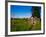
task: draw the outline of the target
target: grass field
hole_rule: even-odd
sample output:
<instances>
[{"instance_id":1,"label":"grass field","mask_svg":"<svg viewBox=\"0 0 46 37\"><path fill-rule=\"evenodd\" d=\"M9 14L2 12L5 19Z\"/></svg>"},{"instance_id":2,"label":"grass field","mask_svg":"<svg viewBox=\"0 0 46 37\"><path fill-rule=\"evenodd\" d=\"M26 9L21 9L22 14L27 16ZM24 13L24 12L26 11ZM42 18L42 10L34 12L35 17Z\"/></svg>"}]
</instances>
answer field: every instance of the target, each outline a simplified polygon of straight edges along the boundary
<instances>
[{"instance_id":1,"label":"grass field","mask_svg":"<svg viewBox=\"0 0 46 37\"><path fill-rule=\"evenodd\" d=\"M26 31L37 30L41 30L41 25L40 21L37 20L35 25L30 24L28 23L28 19L26 18L27 19L23 18L13 18L15 19L11 18L11 32L18 31Z\"/></svg>"}]
</instances>

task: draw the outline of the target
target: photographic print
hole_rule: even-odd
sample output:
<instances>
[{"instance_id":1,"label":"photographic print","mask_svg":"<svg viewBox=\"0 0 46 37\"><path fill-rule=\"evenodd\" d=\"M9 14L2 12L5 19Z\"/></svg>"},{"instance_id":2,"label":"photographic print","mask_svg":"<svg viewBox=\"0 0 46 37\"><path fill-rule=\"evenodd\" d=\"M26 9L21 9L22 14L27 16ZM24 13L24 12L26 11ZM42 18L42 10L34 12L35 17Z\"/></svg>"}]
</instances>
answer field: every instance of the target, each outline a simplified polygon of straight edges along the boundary
<instances>
[{"instance_id":1,"label":"photographic print","mask_svg":"<svg viewBox=\"0 0 46 37\"><path fill-rule=\"evenodd\" d=\"M40 12L41 8L42 7L32 6L23 6L19 5L21 6L17 5L11 5L11 30L12 32L17 31L24 31L37 30L41 30L41 22L40 18L41 20L40 16L41 10Z\"/></svg>"},{"instance_id":2,"label":"photographic print","mask_svg":"<svg viewBox=\"0 0 46 37\"><path fill-rule=\"evenodd\" d=\"M43 10L43 4L30 3L23 3L19 2L21 3L17 2L8 2L8 35L12 35L25 34L32 34L39 33L43 33L43 25L44 27L43 22L43 13L44 15Z\"/></svg>"}]
</instances>

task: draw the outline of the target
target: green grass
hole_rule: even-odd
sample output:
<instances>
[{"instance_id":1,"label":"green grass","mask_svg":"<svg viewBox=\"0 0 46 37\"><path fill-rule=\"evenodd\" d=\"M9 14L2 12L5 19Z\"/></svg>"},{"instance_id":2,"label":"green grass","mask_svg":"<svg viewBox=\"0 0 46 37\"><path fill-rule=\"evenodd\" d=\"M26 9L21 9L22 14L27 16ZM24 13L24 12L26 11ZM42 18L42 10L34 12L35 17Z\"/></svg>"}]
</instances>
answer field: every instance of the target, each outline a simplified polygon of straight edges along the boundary
<instances>
[{"instance_id":1,"label":"green grass","mask_svg":"<svg viewBox=\"0 0 46 37\"><path fill-rule=\"evenodd\" d=\"M31 23L30 25L27 21L29 20L22 18L24 19L20 19L18 18L16 19L11 19L11 30L12 32L17 31L27 31L36 30L40 30L41 29L41 25L40 21L37 21L36 25L34 27Z\"/></svg>"}]
</instances>

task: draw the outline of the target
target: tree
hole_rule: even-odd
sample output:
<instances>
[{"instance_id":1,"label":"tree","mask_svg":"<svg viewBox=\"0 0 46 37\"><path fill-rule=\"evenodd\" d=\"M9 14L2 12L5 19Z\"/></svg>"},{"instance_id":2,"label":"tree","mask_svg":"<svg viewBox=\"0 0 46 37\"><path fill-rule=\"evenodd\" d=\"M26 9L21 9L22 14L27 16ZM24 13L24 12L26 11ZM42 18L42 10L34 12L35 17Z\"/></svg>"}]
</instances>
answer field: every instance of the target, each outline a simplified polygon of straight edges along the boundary
<instances>
[{"instance_id":1,"label":"tree","mask_svg":"<svg viewBox=\"0 0 46 37\"><path fill-rule=\"evenodd\" d=\"M34 17L37 16L35 17L40 18L40 13L41 7L35 7L37 6L34 7L33 5L32 9L33 11L32 16Z\"/></svg>"}]
</instances>

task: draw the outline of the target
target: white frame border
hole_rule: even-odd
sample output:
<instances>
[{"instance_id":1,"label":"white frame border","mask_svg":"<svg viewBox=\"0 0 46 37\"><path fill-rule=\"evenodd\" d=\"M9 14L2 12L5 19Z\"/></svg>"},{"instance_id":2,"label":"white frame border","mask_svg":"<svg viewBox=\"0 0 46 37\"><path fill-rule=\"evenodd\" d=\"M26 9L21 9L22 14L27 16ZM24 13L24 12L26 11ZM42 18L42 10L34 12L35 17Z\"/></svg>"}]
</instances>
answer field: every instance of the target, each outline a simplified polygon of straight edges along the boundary
<instances>
[{"instance_id":1,"label":"white frame border","mask_svg":"<svg viewBox=\"0 0 46 37\"><path fill-rule=\"evenodd\" d=\"M36 4L28 3L30 4L26 3L20 3L12 2L8 2L8 35L14 35L18 34L16 35L21 34L28 34L39 33L43 33L43 4ZM29 6L41 6L41 30L39 31L27 31L15 32L10 32L10 5L18 5Z\"/></svg>"}]
</instances>

